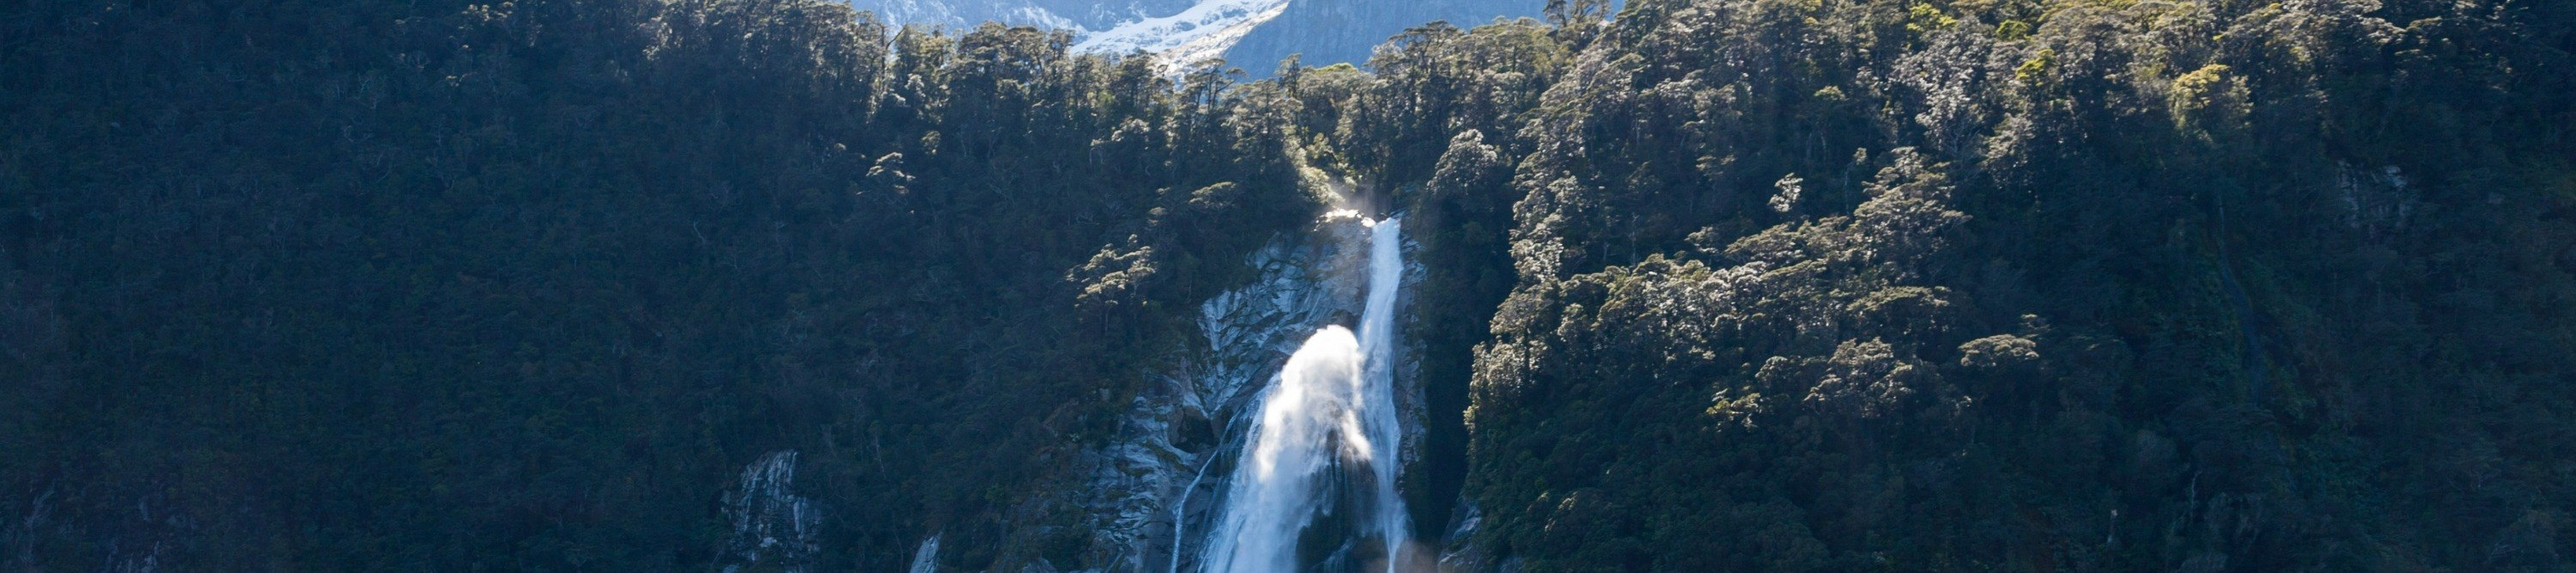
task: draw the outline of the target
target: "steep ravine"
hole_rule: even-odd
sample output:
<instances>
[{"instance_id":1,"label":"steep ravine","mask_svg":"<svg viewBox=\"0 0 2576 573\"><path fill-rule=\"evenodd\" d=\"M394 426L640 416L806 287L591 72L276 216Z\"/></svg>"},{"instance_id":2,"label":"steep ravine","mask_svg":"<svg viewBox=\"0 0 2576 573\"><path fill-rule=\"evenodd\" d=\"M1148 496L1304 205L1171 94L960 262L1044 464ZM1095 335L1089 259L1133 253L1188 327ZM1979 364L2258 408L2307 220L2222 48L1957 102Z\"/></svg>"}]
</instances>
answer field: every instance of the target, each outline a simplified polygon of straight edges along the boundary
<instances>
[{"instance_id":1,"label":"steep ravine","mask_svg":"<svg viewBox=\"0 0 2576 573\"><path fill-rule=\"evenodd\" d=\"M1401 337L1371 339L1374 334L1403 332L1399 318L1412 282L1384 286L1384 292L1369 293L1373 276L1420 277L1418 269L1372 265L1374 256L1383 257L1402 247L1392 226L1380 227L1379 253L1370 253L1371 231L1354 212L1340 211L1322 216L1303 236L1282 238L1249 262L1262 270L1261 278L1246 287L1213 297L1203 306L1200 323L1207 347L1192 349L1191 371L1173 378L1193 380L1195 413L1202 413L1224 442L1190 457L1201 467L1176 508L1178 558L1165 557L1166 570L1191 570L1219 565L1195 562L1214 554L1233 554L1233 546L1210 554L1211 537L1232 541L1254 535L1243 531L1245 515L1226 516L1229 495L1246 495L1248 484L1240 484L1246 453L1259 449L1245 445L1261 422L1263 388L1283 383L1281 368L1308 336L1328 327L1359 328L1363 345L1385 348L1370 351L1369 379L1391 381L1394 410L1375 410L1398 419L1370 421L1372 435L1380 425L1397 426L1400 437L1377 448L1395 448L1409 465L1422 443L1420 389L1414 383L1414 347ZM1343 487L1347 496L1372 497L1355 484ZM1376 479L1390 485L1397 477L1389 470ZM1356 401L1383 400L1389 396L1343 398ZM1362 315L1383 316L1384 322L1362 321ZM1364 299L1386 308L1364 308ZM1353 526L1362 529L1388 527L1382 524ZM1344 519L1385 520L1353 516Z\"/></svg>"},{"instance_id":2,"label":"steep ravine","mask_svg":"<svg viewBox=\"0 0 2576 573\"><path fill-rule=\"evenodd\" d=\"M1300 232L1278 236L1245 260L1255 277L1240 287L1211 296L1200 305L1193 325L1199 334L1184 347L1171 349L1170 369L1145 374L1153 383L1128 404L1115 439L1084 451L1075 463L1087 477L1078 486L1059 493L1081 509L1080 520L1088 530L1091 571L1200 571L1211 530L1217 527L1248 435L1259 419L1264 388L1279 383L1282 367L1309 337L1325 327L1359 328L1369 285L1371 230L1354 211L1325 213ZM1389 370L1404 470L1413 469L1424 444L1422 391L1418 382L1418 345L1407 336L1391 341ZM1425 272L1414 262L1398 273L1407 280L1388 297L1392 331L1405 333L1415 286ZM915 572L939 571L940 533L924 538L912 564ZM758 546L766 532L755 526L735 532L738 546ZM1031 535L1043 534L1044 527L1026 523ZM757 463L746 475L767 472ZM767 487L746 482L745 492ZM1419 537L1418 528L1407 528L1407 537ZM1389 475L1408 484L1416 477ZM1436 535L1419 543L1438 543Z\"/></svg>"}]
</instances>

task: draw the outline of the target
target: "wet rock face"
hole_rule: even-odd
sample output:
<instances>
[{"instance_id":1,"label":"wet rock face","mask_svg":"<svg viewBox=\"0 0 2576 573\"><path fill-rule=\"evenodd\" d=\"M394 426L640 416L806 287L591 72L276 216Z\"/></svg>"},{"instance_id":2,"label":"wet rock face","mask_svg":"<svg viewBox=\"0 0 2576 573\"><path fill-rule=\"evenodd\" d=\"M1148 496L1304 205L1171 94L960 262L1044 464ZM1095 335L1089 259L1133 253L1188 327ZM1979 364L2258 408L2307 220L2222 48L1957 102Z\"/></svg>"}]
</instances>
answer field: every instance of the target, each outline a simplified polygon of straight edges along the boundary
<instances>
[{"instance_id":1,"label":"wet rock face","mask_svg":"<svg viewBox=\"0 0 2576 573\"><path fill-rule=\"evenodd\" d=\"M1157 382L1130 402L1114 439L1083 451L1073 462L1083 483L1066 487L1050 505L1078 510L1090 541L1078 566L1087 571L1170 571L1176 554L1189 555L1197 549L1186 538L1203 527L1226 469L1217 454L1237 447L1244 423L1237 420L1290 354L1314 329L1359 315L1362 282L1366 253L1366 231L1352 221L1327 219L1305 233L1278 238L1246 260L1258 275L1242 287L1210 298L1200 308L1201 339L1173 350L1167 371L1139 373ZM1031 526L1013 537L1042 536L1053 528ZM922 559L915 564L932 564L937 560L935 547ZM1074 563L1052 563L1054 567L1076 567Z\"/></svg>"},{"instance_id":2,"label":"wet rock face","mask_svg":"<svg viewBox=\"0 0 2576 573\"><path fill-rule=\"evenodd\" d=\"M1222 479L1222 468L1210 469L1216 453L1227 449L1242 431L1235 419L1307 334L1337 317L1358 313L1359 283L1330 277L1351 276L1334 265L1348 265L1365 238L1338 228L1353 225L1321 225L1304 236L1279 238L1247 260L1259 275L1244 287L1214 296L1203 304L1198 322L1204 343L1174 349L1174 369L1147 375L1162 382L1135 399L1122 419L1117 440L1087 452L1081 461L1090 482L1075 493L1092 524L1092 553L1102 561L1085 563L1107 571L1164 571L1174 566L1174 554L1187 555L1196 550L1174 534L1194 529L1211 507L1210 492Z\"/></svg>"},{"instance_id":3,"label":"wet rock face","mask_svg":"<svg viewBox=\"0 0 2576 573\"><path fill-rule=\"evenodd\" d=\"M937 558L940 549L941 535L932 535L924 540L918 547L914 553L908 569L908 573L938 573Z\"/></svg>"},{"instance_id":4,"label":"wet rock face","mask_svg":"<svg viewBox=\"0 0 2576 573\"><path fill-rule=\"evenodd\" d=\"M1071 462L1080 482L1065 485L1054 498L1031 503L1031 515L1059 515L1056 511L1073 510L1088 541L1076 561L1004 560L1067 571L1156 572L1191 569L1233 461L1261 391L1305 340L1326 324L1357 327L1367 278L1368 230L1354 219L1327 217L1302 233L1281 237L1246 259L1256 276L1239 288L1210 297L1199 308L1200 338L1173 350L1164 370L1139 373L1156 382L1128 403L1113 440L1084 450ZM1411 344L1398 344L1397 401L1406 419L1418 419L1418 389L1413 381ZM1028 519L1000 544L1016 548L1063 531L1062 525L1039 525L1047 519ZM940 550L933 531L913 560L915 573L936 571ZM1419 429L1408 422L1403 439L1408 457L1418 450ZM1409 279L1421 276L1418 267L1405 274ZM781 499L795 498L781 489Z\"/></svg>"},{"instance_id":5,"label":"wet rock face","mask_svg":"<svg viewBox=\"0 0 2576 573\"><path fill-rule=\"evenodd\" d=\"M1359 314L1363 272L1366 239L1356 225L1323 224L1303 242L1279 241L1255 254L1248 264L1261 271L1258 278L1247 286L1212 297L1202 305L1199 325L1208 346L1192 353L1191 369L1181 374L1190 392L1191 406L1224 424L1224 413L1240 410L1241 402L1261 387L1309 335L1324 324L1349 323Z\"/></svg>"},{"instance_id":6,"label":"wet rock face","mask_svg":"<svg viewBox=\"0 0 2576 573\"><path fill-rule=\"evenodd\" d=\"M735 488L725 496L725 510L731 521L733 536L728 544L723 571L730 573L755 568L795 572L807 571L821 548L816 538L822 515L809 498L793 494L793 482L798 452L786 450L769 453L745 468Z\"/></svg>"},{"instance_id":7,"label":"wet rock face","mask_svg":"<svg viewBox=\"0 0 2576 573\"><path fill-rule=\"evenodd\" d=\"M104 499L94 503L84 498L86 486L49 485L40 490L25 492L23 498L0 492L0 571L53 571L86 570L114 573L151 573L167 570L182 570L194 555L222 540L176 502L166 493L149 493L131 498L119 493L101 495ZM41 545L47 537L64 537L84 535L98 553L95 561L75 569L78 556L69 556ZM99 518L90 524L76 521L86 509Z\"/></svg>"}]
</instances>

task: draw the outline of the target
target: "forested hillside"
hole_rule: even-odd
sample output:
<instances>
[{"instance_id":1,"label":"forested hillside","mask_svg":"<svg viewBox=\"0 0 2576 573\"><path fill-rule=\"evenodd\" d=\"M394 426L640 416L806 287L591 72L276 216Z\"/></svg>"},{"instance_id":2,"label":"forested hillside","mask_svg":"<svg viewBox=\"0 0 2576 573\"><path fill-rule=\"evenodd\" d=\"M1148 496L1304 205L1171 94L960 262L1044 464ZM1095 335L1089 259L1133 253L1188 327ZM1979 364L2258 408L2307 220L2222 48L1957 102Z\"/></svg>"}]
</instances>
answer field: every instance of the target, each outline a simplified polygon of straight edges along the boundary
<instances>
[{"instance_id":1,"label":"forested hillside","mask_svg":"<svg viewBox=\"0 0 2576 573\"><path fill-rule=\"evenodd\" d=\"M701 570L718 560L731 532L718 499L745 465L769 450L802 450L797 486L827 508L824 568L896 569L923 531L946 525L990 557L1004 518L1045 497L1063 457L1131 393L1143 348L1176 334L1166 303L1206 296L1266 234L1301 222L1315 209L1281 150L1280 123L1212 76L1175 89L1145 62L1067 56L1062 35L991 27L963 37L894 37L848 9L818 2L256 4L72 2L10 8L0 82L7 138L0 166L7 258L1 296L0 482L12 568L82 572L157 563L180 570Z\"/></svg>"},{"instance_id":2,"label":"forested hillside","mask_svg":"<svg viewBox=\"0 0 2576 573\"><path fill-rule=\"evenodd\" d=\"M1468 491L1490 525L1476 534L1490 557L1540 570L2565 570L2572 537L2563 531L2576 478L2571 265L2576 265L2576 148L2570 148L2570 9L2519 2L1718 2L1638 2L1611 24L1556 33L1579 48L1516 130L1453 139L1431 180L1432 192L1514 196L1509 250L1518 279L1476 352ZM1505 184L1489 162L1499 155L1515 166Z\"/></svg>"},{"instance_id":3,"label":"forested hillside","mask_svg":"<svg viewBox=\"0 0 2576 573\"><path fill-rule=\"evenodd\" d=\"M1175 80L1148 57L1070 54L1068 34L990 25L957 35L891 30L824 0L249 1L76 0L0 4L0 563L17 570L708 570L743 564L809 570L902 571L922 546L940 571L1092 571L1132 558L1090 540L1078 451L1101 445L1195 330L1197 304L1253 279L1245 257L1326 209L1328 181L1405 218L1424 272L1407 321L1424 404L1422 449L1403 477L1419 538L1457 571L2369 570L2567 571L2576 551L2576 166L2576 3L2521 0L1668 0L1548 2L1546 19L1422 27L1389 40L1364 67L1283 64L1256 83L1207 65ZM746 548L737 485L770 452L786 451L818 532Z\"/></svg>"}]
</instances>

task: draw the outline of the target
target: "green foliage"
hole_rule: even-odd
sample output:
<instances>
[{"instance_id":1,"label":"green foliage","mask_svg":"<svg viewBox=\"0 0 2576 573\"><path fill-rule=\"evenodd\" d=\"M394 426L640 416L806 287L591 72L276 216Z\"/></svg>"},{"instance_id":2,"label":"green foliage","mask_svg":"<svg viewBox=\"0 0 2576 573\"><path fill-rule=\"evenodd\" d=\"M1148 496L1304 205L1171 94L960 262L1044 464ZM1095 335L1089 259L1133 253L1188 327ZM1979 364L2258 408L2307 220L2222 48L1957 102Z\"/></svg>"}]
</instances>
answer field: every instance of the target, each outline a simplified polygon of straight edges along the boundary
<instances>
[{"instance_id":1,"label":"green foliage","mask_svg":"<svg viewBox=\"0 0 2576 573\"><path fill-rule=\"evenodd\" d=\"M700 570L719 559L730 531L716 499L747 463L774 449L805 452L797 488L827 509L820 569L894 570L926 534L946 530L958 564L977 567L1035 559L1067 534L1014 553L994 524L1063 490L1065 452L1098 440L1153 358L1184 335L1179 310L1239 279L1236 262L1270 234L1301 224L1316 207L1281 150L1280 125L1230 90L1185 100L1145 60L1068 55L1064 34L990 26L959 36L885 29L837 2L758 1L493 4L372 2L217 9L201 3L50 3L12 11L2 45L0 176L1 323L8 331L0 374L0 505L12 516L0 562L41 570L102 570L155 558L164 567L222 570Z\"/></svg>"},{"instance_id":2,"label":"green foliage","mask_svg":"<svg viewBox=\"0 0 2576 573\"><path fill-rule=\"evenodd\" d=\"M1488 567L1512 562L1527 570L2564 570L2571 539L2552 527L2571 504L2568 457L2549 446L2570 435L2569 324L2553 302L2571 296L2564 195L2525 173L2564 171L2566 96L2548 84L2570 65L2558 14L2437 3L1869 2L1670 1L1632 3L1549 90L1519 134L1512 261L1519 278L1476 353L1467 495L1487 516L1471 543Z\"/></svg>"},{"instance_id":3,"label":"green foliage","mask_svg":"<svg viewBox=\"0 0 2576 573\"><path fill-rule=\"evenodd\" d=\"M826 509L815 569L895 570L934 531L950 570L1107 567L1109 550L1088 546L1075 453L1103 442L1167 350L1187 343L1193 305L1244 280L1243 255L1315 213L1320 181L1352 182L1363 208L1403 212L1426 273L1409 306L1426 409L1423 461L1404 483L1425 539L1445 533L1453 499L1484 515L1460 546L1467 565L1530 571L1935 570L2567 570L2576 497L2576 395L2570 395L2576 230L2576 9L2563 2L2169 2L2114 0L1666 0L1550 2L1547 19L1409 29L1360 67L1282 64L1275 79L1238 84L1222 64L1171 77L1152 58L1073 55L1066 33L991 25L960 33L896 29L822 0L28 4L0 24L0 461L0 564L36 570L103 570L149 560L187 569L696 570L729 558L720 492L767 451L801 450L798 490Z\"/></svg>"}]
</instances>

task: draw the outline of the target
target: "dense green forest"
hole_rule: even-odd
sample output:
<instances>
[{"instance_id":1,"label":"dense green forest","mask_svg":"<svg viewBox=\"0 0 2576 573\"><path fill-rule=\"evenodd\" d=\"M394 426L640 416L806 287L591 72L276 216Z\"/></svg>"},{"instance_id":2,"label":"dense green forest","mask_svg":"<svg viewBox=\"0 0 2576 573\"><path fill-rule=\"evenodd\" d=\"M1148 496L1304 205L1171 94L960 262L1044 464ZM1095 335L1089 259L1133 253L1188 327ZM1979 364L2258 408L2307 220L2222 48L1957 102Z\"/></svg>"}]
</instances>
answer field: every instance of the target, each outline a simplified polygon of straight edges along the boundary
<instances>
[{"instance_id":1,"label":"dense green forest","mask_svg":"<svg viewBox=\"0 0 2576 573\"><path fill-rule=\"evenodd\" d=\"M9 561L42 570L96 570L149 555L192 570L696 570L713 561L728 532L716 499L746 462L771 449L804 450L803 486L829 505L833 569L883 570L934 524L953 528L971 548L1052 478L1051 454L1098 430L1098 412L1134 383L1135 349L1175 332L1161 306L1211 291L1266 231L1301 223L1309 213L1272 111L1212 75L1175 88L1144 61L1067 56L1064 36L1026 29L893 37L849 10L818 2L255 5L56 3L11 9L5 64L7 266L0 479L11 514Z\"/></svg>"},{"instance_id":2,"label":"dense green forest","mask_svg":"<svg viewBox=\"0 0 2576 573\"><path fill-rule=\"evenodd\" d=\"M1422 462L1404 476L1421 538L1436 540L1472 513L1446 564L1467 571L2175 570L2180 571L2569 571L2576 546L2576 140L2576 3L2526 0L1658 0L1549 2L1547 19L1425 26L1389 40L1365 66L1280 64L1268 79L1129 56L1072 53L1067 33L990 25L956 33L892 30L829 0L239 1L0 1L0 563L14 570L715 570L733 549L724 492L765 452L799 450L796 488L823 509L810 570L900 571L934 532L943 571L1085 570L1117 562L1086 536L1073 452L1099 444L1173 347L1193 340L1195 304L1252 278L1243 259L1326 209L1328 182L1354 182L1383 208L1403 210L1425 272L1409 317L1427 411Z\"/></svg>"}]
</instances>

